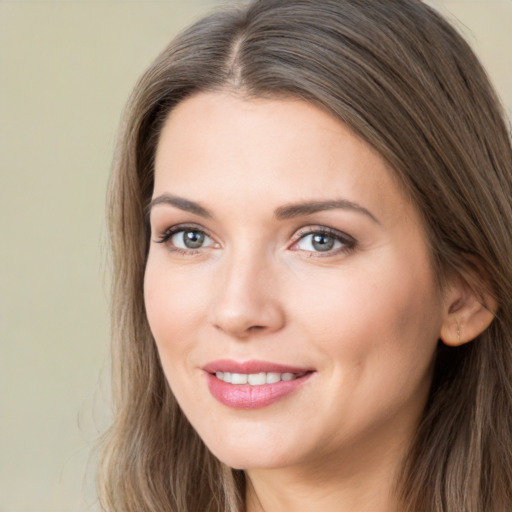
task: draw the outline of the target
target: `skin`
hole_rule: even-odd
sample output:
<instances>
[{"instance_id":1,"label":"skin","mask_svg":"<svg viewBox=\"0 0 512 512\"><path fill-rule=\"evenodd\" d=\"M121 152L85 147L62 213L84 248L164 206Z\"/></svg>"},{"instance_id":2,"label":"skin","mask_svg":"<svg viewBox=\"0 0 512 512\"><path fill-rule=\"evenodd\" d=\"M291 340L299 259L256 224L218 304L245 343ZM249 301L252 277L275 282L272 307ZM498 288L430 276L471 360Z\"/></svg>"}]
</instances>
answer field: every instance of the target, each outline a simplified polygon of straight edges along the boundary
<instances>
[{"instance_id":1,"label":"skin","mask_svg":"<svg viewBox=\"0 0 512 512\"><path fill-rule=\"evenodd\" d=\"M298 100L249 99L225 92L200 93L180 103L171 113L162 132L156 153L154 203L150 213L151 241L145 277L145 298L148 319L168 382L188 419L213 453L229 466L245 469L248 477L248 512L289 510L370 512L398 510L392 487L425 405L431 379L433 353L443 330L453 332L454 293L437 289L426 240L417 211L402 192L384 158L332 116L313 106ZM254 410L237 410L219 403L209 392L202 367L210 361L227 358L242 362L254 359L314 369L314 373L300 389L269 406ZM333 208L289 218L275 218L275 210L296 202L339 200L349 201L353 207ZM160 243L169 228L180 225L207 233L203 246L193 250L183 245L182 232ZM331 251L318 251L308 233L326 227L343 234ZM207 217L161 199L170 195L195 202L211 213Z\"/></svg>"}]
</instances>

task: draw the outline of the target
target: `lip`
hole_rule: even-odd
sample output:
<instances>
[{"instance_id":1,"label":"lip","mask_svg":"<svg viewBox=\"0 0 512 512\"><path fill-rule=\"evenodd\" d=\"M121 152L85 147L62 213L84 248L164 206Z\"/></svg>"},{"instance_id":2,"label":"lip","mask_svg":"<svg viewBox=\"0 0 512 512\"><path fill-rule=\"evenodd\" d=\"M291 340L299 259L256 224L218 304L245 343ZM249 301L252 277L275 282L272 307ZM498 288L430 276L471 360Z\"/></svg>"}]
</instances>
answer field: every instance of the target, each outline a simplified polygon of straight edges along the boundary
<instances>
[{"instance_id":1,"label":"lip","mask_svg":"<svg viewBox=\"0 0 512 512\"><path fill-rule=\"evenodd\" d=\"M275 373L304 373L312 371L314 370L312 368L308 368L291 366L270 362L258 360L252 360L244 362L239 362L227 359L221 359L206 364L202 369L206 372L212 374L217 372L246 373L277 372Z\"/></svg>"},{"instance_id":2,"label":"lip","mask_svg":"<svg viewBox=\"0 0 512 512\"><path fill-rule=\"evenodd\" d=\"M314 370L310 368L298 367L263 361L253 360L245 362L240 362L224 359L210 362L202 368L206 375L206 379L209 390L214 398L224 405L236 409L243 409L247 410L263 408L283 399L298 390L313 374ZM215 372L246 373L290 373L301 374L301 376L293 380L255 386L244 384L239 385L224 382L215 376Z\"/></svg>"}]
</instances>

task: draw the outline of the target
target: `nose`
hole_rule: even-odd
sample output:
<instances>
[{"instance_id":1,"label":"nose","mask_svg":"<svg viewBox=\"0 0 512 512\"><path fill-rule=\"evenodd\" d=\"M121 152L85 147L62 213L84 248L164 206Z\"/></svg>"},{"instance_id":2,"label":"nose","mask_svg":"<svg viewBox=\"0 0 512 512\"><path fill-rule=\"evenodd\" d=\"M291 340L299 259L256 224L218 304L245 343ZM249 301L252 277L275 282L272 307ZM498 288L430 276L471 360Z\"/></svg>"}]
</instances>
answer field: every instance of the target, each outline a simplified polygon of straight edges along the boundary
<instances>
[{"instance_id":1,"label":"nose","mask_svg":"<svg viewBox=\"0 0 512 512\"><path fill-rule=\"evenodd\" d=\"M277 275L271 264L262 255L244 255L234 256L225 262L216 281L217 287L217 293L213 299L210 315L211 324L217 329L234 338L243 340L253 336L272 333L281 329L285 324L285 313L279 296Z\"/></svg>"}]
</instances>

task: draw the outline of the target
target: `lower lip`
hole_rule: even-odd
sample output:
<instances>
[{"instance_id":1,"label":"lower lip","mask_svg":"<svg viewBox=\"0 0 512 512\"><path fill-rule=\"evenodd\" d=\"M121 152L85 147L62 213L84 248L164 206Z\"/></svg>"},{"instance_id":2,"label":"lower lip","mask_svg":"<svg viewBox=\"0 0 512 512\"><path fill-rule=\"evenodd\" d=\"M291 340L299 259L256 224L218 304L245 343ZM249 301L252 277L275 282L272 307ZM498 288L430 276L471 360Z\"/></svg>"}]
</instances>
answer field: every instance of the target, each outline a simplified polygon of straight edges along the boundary
<instances>
[{"instance_id":1,"label":"lower lip","mask_svg":"<svg viewBox=\"0 0 512 512\"><path fill-rule=\"evenodd\" d=\"M298 389L311 377L312 373L308 373L300 377L290 381L282 381L272 384L267 384L255 386L246 384L242 385L236 385L225 382L219 379L214 375L207 373L206 376L209 389L212 396L224 405L232 408L249 410L262 408L272 404L286 397L294 392Z\"/></svg>"}]
</instances>

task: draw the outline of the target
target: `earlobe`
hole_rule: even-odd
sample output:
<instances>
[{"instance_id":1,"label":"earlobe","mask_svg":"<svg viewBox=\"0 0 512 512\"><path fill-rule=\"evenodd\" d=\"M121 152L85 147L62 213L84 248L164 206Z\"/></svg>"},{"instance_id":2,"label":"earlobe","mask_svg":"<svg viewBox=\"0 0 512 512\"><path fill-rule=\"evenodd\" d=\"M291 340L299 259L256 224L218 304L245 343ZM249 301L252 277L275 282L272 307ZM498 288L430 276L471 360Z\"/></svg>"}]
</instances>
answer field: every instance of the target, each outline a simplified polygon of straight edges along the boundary
<instances>
[{"instance_id":1,"label":"earlobe","mask_svg":"<svg viewBox=\"0 0 512 512\"><path fill-rule=\"evenodd\" d=\"M489 294L479 295L464 282L460 282L450 288L445 296L446 307L445 317L441 326L440 337L444 344L455 347L470 342L487 329L494 319L497 308L497 304L494 298Z\"/></svg>"}]
</instances>

